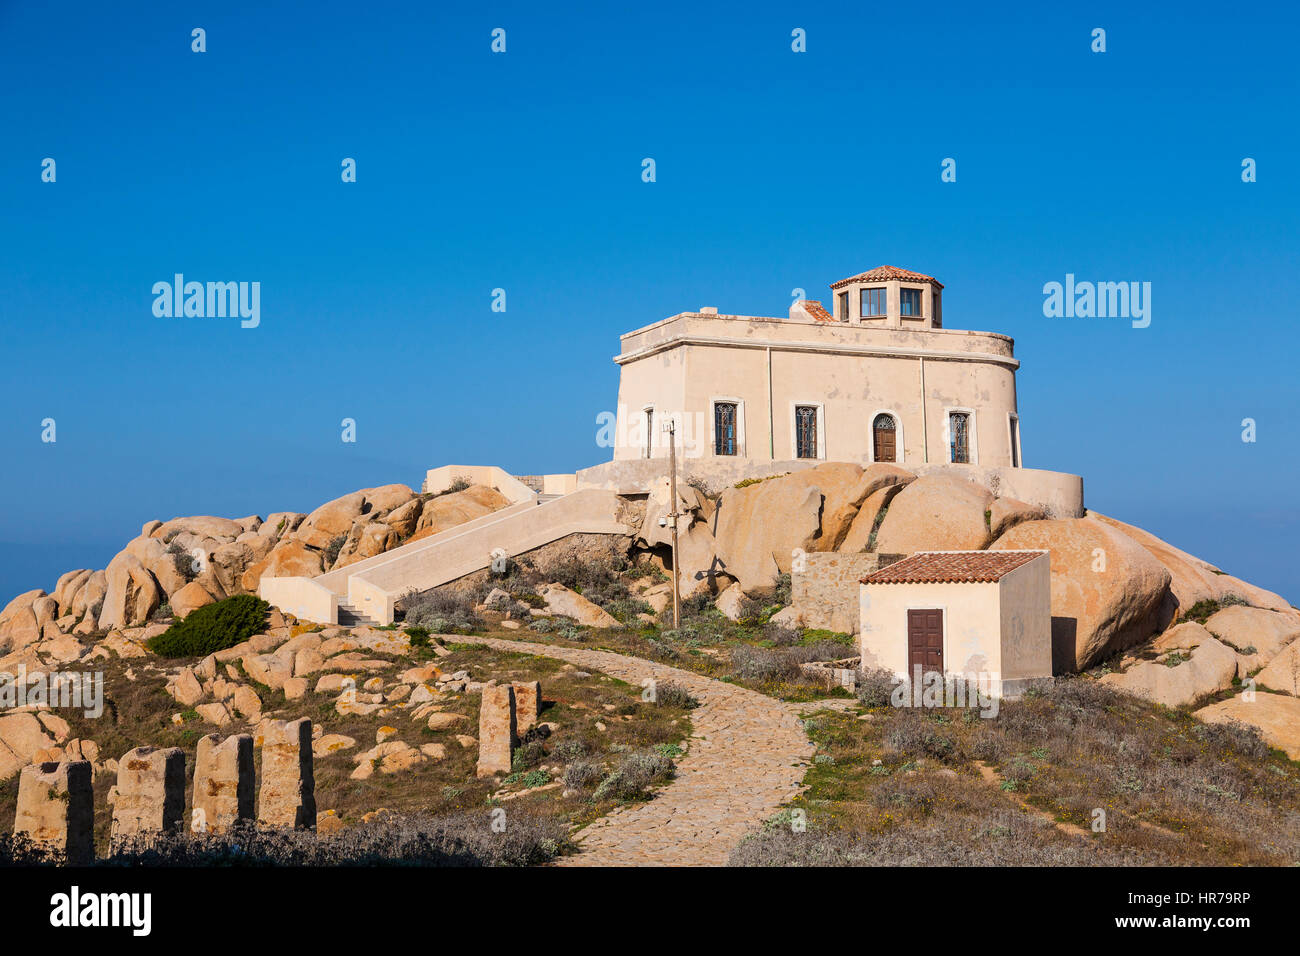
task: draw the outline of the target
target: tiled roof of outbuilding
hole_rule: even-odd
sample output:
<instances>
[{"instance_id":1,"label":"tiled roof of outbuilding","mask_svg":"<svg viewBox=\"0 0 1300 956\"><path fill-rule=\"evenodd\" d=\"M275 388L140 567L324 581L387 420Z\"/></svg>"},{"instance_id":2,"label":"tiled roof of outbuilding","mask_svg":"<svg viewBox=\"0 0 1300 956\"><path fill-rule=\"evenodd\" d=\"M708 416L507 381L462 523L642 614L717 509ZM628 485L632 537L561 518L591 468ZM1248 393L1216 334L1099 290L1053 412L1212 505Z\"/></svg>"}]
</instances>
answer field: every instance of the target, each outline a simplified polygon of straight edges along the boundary
<instances>
[{"instance_id":1,"label":"tiled roof of outbuilding","mask_svg":"<svg viewBox=\"0 0 1300 956\"><path fill-rule=\"evenodd\" d=\"M946 583L994 583L1012 571L1047 553L1041 550L1017 551L941 551L919 552L860 579L863 584Z\"/></svg>"}]
</instances>

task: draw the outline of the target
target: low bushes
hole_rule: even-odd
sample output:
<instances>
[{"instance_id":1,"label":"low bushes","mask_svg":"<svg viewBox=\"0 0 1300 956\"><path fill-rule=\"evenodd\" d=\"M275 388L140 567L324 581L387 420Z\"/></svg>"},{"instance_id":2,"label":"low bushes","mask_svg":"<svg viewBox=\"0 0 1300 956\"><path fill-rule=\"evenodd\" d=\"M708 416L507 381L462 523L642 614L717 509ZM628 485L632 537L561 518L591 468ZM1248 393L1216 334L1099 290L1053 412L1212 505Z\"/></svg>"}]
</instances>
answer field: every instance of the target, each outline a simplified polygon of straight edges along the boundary
<instances>
[{"instance_id":1,"label":"low bushes","mask_svg":"<svg viewBox=\"0 0 1300 956\"><path fill-rule=\"evenodd\" d=\"M577 622L570 618L557 615L550 617L538 617L531 620L528 625L529 629L540 634L552 634L564 640L582 641L586 635L583 629Z\"/></svg>"},{"instance_id":2,"label":"low bushes","mask_svg":"<svg viewBox=\"0 0 1300 956\"><path fill-rule=\"evenodd\" d=\"M638 800L648 798L648 789L655 784L665 782L675 775L675 765L671 759L655 752L625 754L615 769L600 782L593 795L594 799Z\"/></svg>"},{"instance_id":3,"label":"low bushes","mask_svg":"<svg viewBox=\"0 0 1300 956\"><path fill-rule=\"evenodd\" d=\"M203 657L239 644L265 629L270 606L266 601L248 594L233 597L199 608L161 634L149 640L146 647L161 657Z\"/></svg>"},{"instance_id":4,"label":"low bushes","mask_svg":"<svg viewBox=\"0 0 1300 956\"><path fill-rule=\"evenodd\" d=\"M509 826L502 832L495 831L487 811L467 811L440 816L383 814L379 819L324 836L308 830L238 828L221 835L178 832L120 847L110 857L97 860L99 866L245 866L266 867L407 865L412 866L521 866L547 863L561 852L568 841L564 822L512 809ZM0 866L55 862L17 838L0 837Z\"/></svg>"},{"instance_id":5,"label":"low bushes","mask_svg":"<svg viewBox=\"0 0 1300 956\"><path fill-rule=\"evenodd\" d=\"M404 600L404 621L406 625L425 629L435 634L470 633L483 625L476 613L473 599L453 591L432 590L421 593L408 595Z\"/></svg>"},{"instance_id":6,"label":"low bushes","mask_svg":"<svg viewBox=\"0 0 1300 956\"><path fill-rule=\"evenodd\" d=\"M671 682L656 683L655 690L655 702L660 705L670 707L675 707L687 710L699 707L699 701L695 698L681 685Z\"/></svg>"}]
</instances>

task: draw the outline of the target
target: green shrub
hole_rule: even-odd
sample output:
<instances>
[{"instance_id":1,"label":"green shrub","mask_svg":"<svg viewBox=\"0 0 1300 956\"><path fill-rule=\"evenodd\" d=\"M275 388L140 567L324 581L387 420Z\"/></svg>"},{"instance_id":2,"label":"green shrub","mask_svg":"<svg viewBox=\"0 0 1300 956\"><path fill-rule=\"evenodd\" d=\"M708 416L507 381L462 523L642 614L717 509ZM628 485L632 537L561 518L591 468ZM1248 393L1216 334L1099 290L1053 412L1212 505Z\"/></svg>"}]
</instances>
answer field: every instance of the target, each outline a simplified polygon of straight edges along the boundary
<instances>
[{"instance_id":1,"label":"green shrub","mask_svg":"<svg viewBox=\"0 0 1300 956\"><path fill-rule=\"evenodd\" d=\"M348 534L339 534L330 540L324 552L324 566L327 570L333 566L347 540Z\"/></svg>"},{"instance_id":2,"label":"green shrub","mask_svg":"<svg viewBox=\"0 0 1300 956\"><path fill-rule=\"evenodd\" d=\"M177 542L170 542L165 550L170 558L177 573L187 582L193 581L197 576L198 572L197 563L193 555Z\"/></svg>"},{"instance_id":3,"label":"green shrub","mask_svg":"<svg viewBox=\"0 0 1300 956\"><path fill-rule=\"evenodd\" d=\"M265 629L270 604L255 596L246 594L237 596L199 608L161 634L149 640L146 645L154 653L164 657L203 657L239 644Z\"/></svg>"},{"instance_id":4,"label":"green shrub","mask_svg":"<svg viewBox=\"0 0 1300 956\"><path fill-rule=\"evenodd\" d=\"M517 772L527 770L536 766L545 758L546 752L542 740L532 740L514 749L512 756L512 770Z\"/></svg>"},{"instance_id":5,"label":"green shrub","mask_svg":"<svg viewBox=\"0 0 1300 956\"><path fill-rule=\"evenodd\" d=\"M404 629L411 647L425 647L429 645L430 632L426 627L415 626Z\"/></svg>"},{"instance_id":6,"label":"green shrub","mask_svg":"<svg viewBox=\"0 0 1300 956\"><path fill-rule=\"evenodd\" d=\"M774 591L772 598L773 603L783 606L788 606L792 601L792 581L790 572L785 572L778 576Z\"/></svg>"},{"instance_id":7,"label":"green shrub","mask_svg":"<svg viewBox=\"0 0 1300 956\"><path fill-rule=\"evenodd\" d=\"M624 625L635 625L639 623L637 615L642 614L653 614L653 608L646 602L637 598L628 597L614 600L605 605L604 609Z\"/></svg>"},{"instance_id":8,"label":"green shrub","mask_svg":"<svg viewBox=\"0 0 1300 956\"><path fill-rule=\"evenodd\" d=\"M1204 599L1194 603L1183 615L1183 620L1204 624L1208 618L1221 609L1218 601L1210 599Z\"/></svg>"}]
</instances>

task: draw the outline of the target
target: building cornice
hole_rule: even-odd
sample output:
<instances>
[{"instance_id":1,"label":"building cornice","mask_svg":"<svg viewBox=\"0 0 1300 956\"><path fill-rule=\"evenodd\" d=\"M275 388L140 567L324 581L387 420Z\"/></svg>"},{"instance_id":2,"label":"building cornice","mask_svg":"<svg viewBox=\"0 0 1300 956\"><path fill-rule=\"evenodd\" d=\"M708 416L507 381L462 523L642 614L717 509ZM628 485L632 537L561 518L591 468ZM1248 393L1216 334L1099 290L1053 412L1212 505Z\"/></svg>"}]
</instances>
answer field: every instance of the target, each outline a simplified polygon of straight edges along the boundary
<instances>
[{"instance_id":1,"label":"building cornice","mask_svg":"<svg viewBox=\"0 0 1300 956\"><path fill-rule=\"evenodd\" d=\"M969 352L911 347L805 342L786 340L747 340L682 333L633 351L615 356L613 361L620 366L681 346L702 346L812 353L829 353L867 357L923 358L936 360L1000 364L1015 371L1021 364L1013 357L984 352Z\"/></svg>"}]
</instances>

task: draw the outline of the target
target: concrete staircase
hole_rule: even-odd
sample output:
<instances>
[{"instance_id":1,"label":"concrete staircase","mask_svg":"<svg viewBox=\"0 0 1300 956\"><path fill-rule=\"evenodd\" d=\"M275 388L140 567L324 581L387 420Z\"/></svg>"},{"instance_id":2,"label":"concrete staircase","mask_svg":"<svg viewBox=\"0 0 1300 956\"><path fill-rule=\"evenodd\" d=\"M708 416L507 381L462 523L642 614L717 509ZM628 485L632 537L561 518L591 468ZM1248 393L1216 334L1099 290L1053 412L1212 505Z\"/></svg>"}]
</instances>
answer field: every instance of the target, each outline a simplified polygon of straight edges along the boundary
<instances>
[{"instance_id":1,"label":"concrete staircase","mask_svg":"<svg viewBox=\"0 0 1300 956\"><path fill-rule=\"evenodd\" d=\"M323 623L342 623L353 620L374 624L392 624L396 602L411 591L423 591L490 567L494 560L517 556L574 534L584 533L628 535L636 532L620 520L625 503L612 491L589 487L562 495L534 494L500 510L423 539L313 578L263 578L260 589L261 596L272 604L299 617Z\"/></svg>"},{"instance_id":2,"label":"concrete staircase","mask_svg":"<svg viewBox=\"0 0 1300 956\"><path fill-rule=\"evenodd\" d=\"M348 627L371 626L377 626L379 622L361 613L353 606L340 600L337 605L337 624Z\"/></svg>"}]
</instances>

